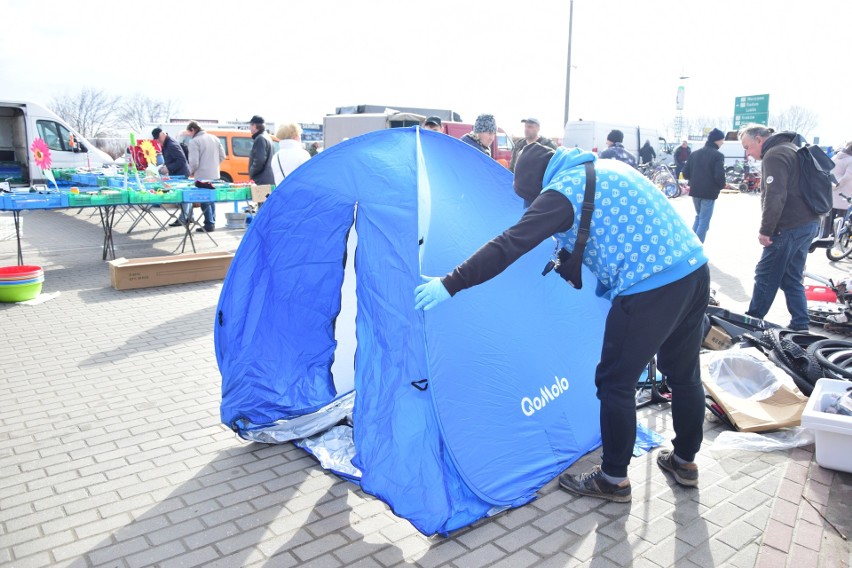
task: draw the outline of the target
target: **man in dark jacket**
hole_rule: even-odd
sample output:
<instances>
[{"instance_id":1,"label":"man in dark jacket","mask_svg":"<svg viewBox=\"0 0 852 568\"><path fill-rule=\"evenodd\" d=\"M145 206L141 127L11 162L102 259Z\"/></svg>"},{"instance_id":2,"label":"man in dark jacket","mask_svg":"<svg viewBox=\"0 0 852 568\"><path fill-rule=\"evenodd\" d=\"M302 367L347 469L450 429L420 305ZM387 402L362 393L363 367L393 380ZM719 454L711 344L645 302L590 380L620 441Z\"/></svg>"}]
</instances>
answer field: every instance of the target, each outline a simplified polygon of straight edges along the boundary
<instances>
[{"instance_id":1,"label":"man in dark jacket","mask_svg":"<svg viewBox=\"0 0 852 568\"><path fill-rule=\"evenodd\" d=\"M173 140L168 134L158 127L152 130L152 139L158 140L161 146L164 163L165 168L170 176L189 176L188 164L186 155L180 145Z\"/></svg>"},{"instance_id":2,"label":"man in dark jacket","mask_svg":"<svg viewBox=\"0 0 852 568\"><path fill-rule=\"evenodd\" d=\"M691 150L686 139L682 143L673 153L675 164L675 176L678 178L688 160L691 153Z\"/></svg>"},{"instance_id":3,"label":"man in dark jacket","mask_svg":"<svg viewBox=\"0 0 852 568\"><path fill-rule=\"evenodd\" d=\"M652 162L656 157L656 153L649 140L646 140L645 143L639 151L639 163L643 164Z\"/></svg>"},{"instance_id":4,"label":"man in dark jacket","mask_svg":"<svg viewBox=\"0 0 852 568\"><path fill-rule=\"evenodd\" d=\"M749 125L740 130L739 137L747 155L757 160L762 160L761 196L762 214L758 240L764 248L761 258L756 266L754 290L747 314L762 319L770 309L779 288L784 291L787 307L791 314L791 321L788 327L794 330L808 330L807 302L802 279L809 247L818 230L818 216L813 213L803 198L799 186L799 164L794 141L798 135L791 132L776 133L763 125Z\"/></svg>"},{"instance_id":5,"label":"man in dark jacket","mask_svg":"<svg viewBox=\"0 0 852 568\"><path fill-rule=\"evenodd\" d=\"M162 148L163 164L169 176L189 176L189 168L187 158L181 146L177 143L164 131L158 127L152 130L152 139L158 140ZM169 225L175 227L184 225L189 214L192 208L192 204L181 204L181 212L177 220Z\"/></svg>"},{"instance_id":6,"label":"man in dark jacket","mask_svg":"<svg viewBox=\"0 0 852 568\"><path fill-rule=\"evenodd\" d=\"M250 131L254 140L249 158L249 177L258 185L274 184L274 177L271 166L271 161L274 153L271 137L265 132L265 123L262 117L255 115L250 119Z\"/></svg>"},{"instance_id":7,"label":"man in dark jacket","mask_svg":"<svg viewBox=\"0 0 852 568\"><path fill-rule=\"evenodd\" d=\"M539 135L540 129L540 123L538 119L534 118L528 118L521 121L525 124L524 129L524 139L520 140L514 145L512 157L509 168L513 173L515 170L515 165L519 155L523 148L530 144L538 143L555 151L557 147L552 141Z\"/></svg>"},{"instance_id":8,"label":"man in dark jacket","mask_svg":"<svg viewBox=\"0 0 852 568\"><path fill-rule=\"evenodd\" d=\"M615 159L626 163L635 168L636 166L636 160L632 153L625 149L623 143L624 135L622 131L618 130L612 130L608 135L606 140L607 148L598 155L603 159Z\"/></svg>"},{"instance_id":9,"label":"man in dark jacket","mask_svg":"<svg viewBox=\"0 0 852 568\"><path fill-rule=\"evenodd\" d=\"M690 181L690 193L692 197L696 215L692 229L703 243L706 237L716 200L721 190L726 184L724 168L724 156L719 149L724 141L725 134L720 129L714 129L709 133L707 141L704 147L691 154L683 170L684 178Z\"/></svg>"}]
</instances>

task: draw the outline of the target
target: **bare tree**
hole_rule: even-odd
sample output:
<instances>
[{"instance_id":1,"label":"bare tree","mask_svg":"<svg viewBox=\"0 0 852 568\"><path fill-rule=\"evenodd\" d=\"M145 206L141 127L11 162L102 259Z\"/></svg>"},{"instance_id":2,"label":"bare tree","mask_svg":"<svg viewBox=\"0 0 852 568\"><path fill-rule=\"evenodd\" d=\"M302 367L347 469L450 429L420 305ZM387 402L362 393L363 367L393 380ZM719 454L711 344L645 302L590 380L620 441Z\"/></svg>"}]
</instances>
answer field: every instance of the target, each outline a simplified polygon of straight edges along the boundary
<instances>
[{"instance_id":1,"label":"bare tree","mask_svg":"<svg viewBox=\"0 0 852 568\"><path fill-rule=\"evenodd\" d=\"M126 127L140 133L150 124L167 122L170 118L179 112L177 102L171 99L165 100L154 99L142 94L138 93L124 100L120 107L119 120Z\"/></svg>"},{"instance_id":2,"label":"bare tree","mask_svg":"<svg viewBox=\"0 0 852 568\"><path fill-rule=\"evenodd\" d=\"M801 106L794 105L770 116L769 124L779 131L787 130L796 132L806 137L817 127L819 122L818 115L813 111Z\"/></svg>"},{"instance_id":3,"label":"bare tree","mask_svg":"<svg viewBox=\"0 0 852 568\"><path fill-rule=\"evenodd\" d=\"M124 155L128 144L127 138L98 138L90 140L95 146L109 155L114 159Z\"/></svg>"},{"instance_id":4,"label":"bare tree","mask_svg":"<svg viewBox=\"0 0 852 568\"><path fill-rule=\"evenodd\" d=\"M728 130L733 121L732 117L728 116L702 116L686 117L685 115L682 120L682 139L686 139L690 136L705 136L706 132L714 128L718 128L724 132ZM676 130L676 121L673 120L667 127L667 131L671 136ZM679 141L669 140L672 142L681 142Z\"/></svg>"},{"instance_id":5,"label":"bare tree","mask_svg":"<svg viewBox=\"0 0 852 568\"><path fill-rule=\"evenodd\" d=\"M109 94L102 90L89 87L83 89L78 93L67 93L53 98L50 104L51 109L82 135L87 138L94 138L114 136L119 126L118 113L120 98Z\"/></svg>"}]
</instances>

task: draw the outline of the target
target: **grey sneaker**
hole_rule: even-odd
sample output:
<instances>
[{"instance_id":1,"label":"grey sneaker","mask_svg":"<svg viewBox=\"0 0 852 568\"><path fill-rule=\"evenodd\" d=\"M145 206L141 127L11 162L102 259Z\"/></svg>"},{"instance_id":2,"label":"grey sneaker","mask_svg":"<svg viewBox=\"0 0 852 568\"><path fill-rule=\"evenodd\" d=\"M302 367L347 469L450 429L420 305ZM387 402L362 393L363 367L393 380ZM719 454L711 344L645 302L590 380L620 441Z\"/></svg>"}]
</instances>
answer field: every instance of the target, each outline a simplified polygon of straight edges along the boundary
<instances>
[{"instance_id":1,"label":"grey sneaker","mask_svg":"<svg viewBox=\"0 0 852 568\"><path fill-rule=\"evenodd\" d=\"M600 466L595 466L591 471L578 475L563 473L559 478L559 485L566 490L577 495L595 497L617 502L630 502L632 497L629 479L617 484L612 484L604 479Z\"/></svg>"},{"instance_id":2,"label":"grey sneaker","mask_svg":"<svg viewBox=\"0 0 852 568\"><path fill-rule=\"evenodd\" d=\"M695 463L680 464L674 460L673 450L661 450L657 456L657 464L663 471L672 474L676 482L682 486L693 487L698 486L698 469Z\"/></svg>"}]
</instances>

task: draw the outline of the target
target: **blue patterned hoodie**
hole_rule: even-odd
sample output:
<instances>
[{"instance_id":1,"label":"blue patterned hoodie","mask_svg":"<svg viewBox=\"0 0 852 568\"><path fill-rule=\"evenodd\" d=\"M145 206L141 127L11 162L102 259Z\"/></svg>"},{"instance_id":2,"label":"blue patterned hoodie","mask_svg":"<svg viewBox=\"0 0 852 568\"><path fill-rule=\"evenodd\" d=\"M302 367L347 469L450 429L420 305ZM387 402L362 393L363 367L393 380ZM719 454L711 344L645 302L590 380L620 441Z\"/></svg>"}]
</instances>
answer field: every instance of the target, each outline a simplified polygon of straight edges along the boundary
<instances>
[{"instance_id":1,"label":"blue patterned hoodie","mask_svg":"<svg viewBox=\"0 0 852 568\"><path fill-rule=\"evenodd\" d=\"M589 238L582 261L598 279L597 295L611 300L615 296L633 294L659 288L687 276L707 262L701 243L659 189L632 167L617 160L597 160L594 154L577 149L558 148L545 171L542 191L557 191L569 199L575 210L574 223L569 231L553 236L570 253L576 242L585 187L585 171L582 164L589 161L595 162L596 180L595 207L591 222Z\"/></svg>"}]
</instances>

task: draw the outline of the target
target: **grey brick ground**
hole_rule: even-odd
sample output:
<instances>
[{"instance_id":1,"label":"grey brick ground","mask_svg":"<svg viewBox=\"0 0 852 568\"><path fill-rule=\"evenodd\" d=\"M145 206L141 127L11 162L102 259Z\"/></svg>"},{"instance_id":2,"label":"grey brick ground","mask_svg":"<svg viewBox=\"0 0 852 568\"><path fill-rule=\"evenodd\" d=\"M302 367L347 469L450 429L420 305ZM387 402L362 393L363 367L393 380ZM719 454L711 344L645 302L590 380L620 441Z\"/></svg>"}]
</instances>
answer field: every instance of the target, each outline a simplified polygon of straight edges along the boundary
<instances>
[{"instance_id":1,"label":"grey brick ground","mask_svg":"<svg viewBox=\"0 0 852 568\"><path fill-rule=\"evenodd\" d=\"M100 260L102 233L96 218L84 212L29 212L25 214L25 261L46 267L45 292L61 291L59 298L38 306L0 305L0 545L0 565L98 567L380 566L414 565L423 567L528 566L658 566L755 566L767 543L801 542L794 559L782 555L781 565L807 561L808 536L822 526L824 540L831 531L812 510L797 508L802 498L780 480L810 481L807 494L837 523L849 522L849 509L832 506L848 500L850 479L795 461L789 452L758 454L709 450L720 426L706 423L707 446L698 457L702 485L697 491L680 488L664 477L649 454L635 459L629 468L635 496L631 504L610 504L568 496L554 481L543 487L538 500L442 538L421 536L409 523L394 516L386 505L317 467L315 461L291 445L267 446L237 440L218 420L219 380L212 344L212 321L221 281L123 292L110 289L108 267ZM723 305L744 312L759 251L756 242L756 197L724 194L718 203L706 246ZM124 234L130 222L123 220L116 233L117 254L132 257L168 255L177 244L175 229L152 241L153 231L144 225L130 237ZM647 408L639 419L670 437L671 417L666 408ZM848 546L835 537L819 554L823 565L848 563ZM847 268L829 265L819 253L812 255L811 270L835 277ZM233 250L239 244L240 232L217 231L220 250ZM0 264L14 264L14 244L0 240ZM783 300L778 299L768 319L787 323ZM571 467L577 472L597 462L596 451ZM674 206L689 217L692 203L682 198ZM769 548L762 565L770 565L780 551ZM199 250L213 250L211 242L199 238Z\"/></svg>"}]
</instances>

